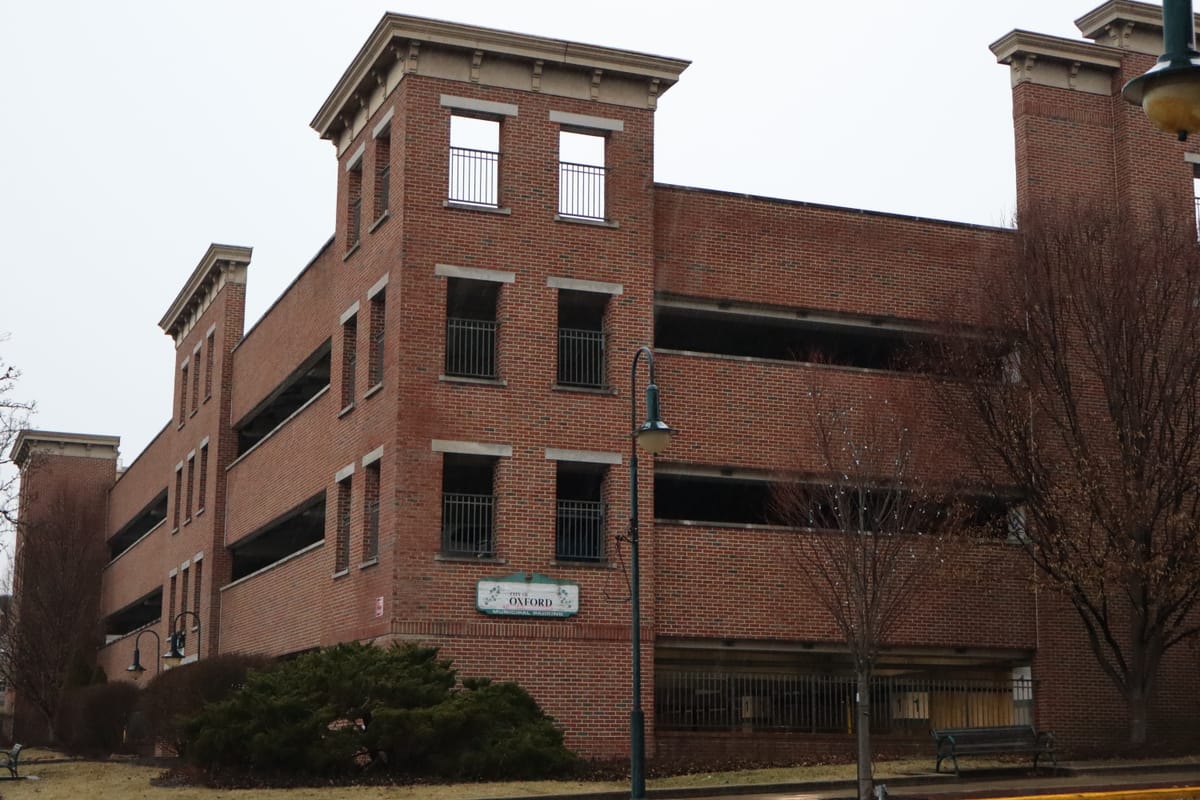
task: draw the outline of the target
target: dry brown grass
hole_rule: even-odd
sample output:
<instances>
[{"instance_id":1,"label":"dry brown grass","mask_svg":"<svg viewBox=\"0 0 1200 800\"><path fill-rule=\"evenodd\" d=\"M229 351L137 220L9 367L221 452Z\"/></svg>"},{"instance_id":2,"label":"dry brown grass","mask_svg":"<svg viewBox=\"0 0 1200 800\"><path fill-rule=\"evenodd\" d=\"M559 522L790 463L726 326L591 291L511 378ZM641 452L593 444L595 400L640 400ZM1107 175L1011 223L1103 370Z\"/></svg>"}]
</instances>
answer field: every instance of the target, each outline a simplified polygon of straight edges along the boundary
<instances>
[{"instance_id":1,"label":"dry brown grass","mask_svg":"<svg viewBox=\"0 0 1200 800\"><path fill-rule=\"evenodd\" d=\"M0 796L5 800L117 800L277 800L325 800L330 797L364 800L463 800L627 790L627 782L562 782L558 781L409 786L367 786L327 788L249 789L232 790L197 787L160 787L151 785L151 779L162 773L162 768L123 761L63 761L56 752L27 748L22 754L22 780L0 783ZM649 787L721 787L740 784L790 783L804 781L853 779L854 764L831 765L691 774L650 780ZM878 778L927 773L932 768L931 758L879 762L876 769ZM977 758L971 762L972 769L999 763Z\"/></svg>"}]
</instances>

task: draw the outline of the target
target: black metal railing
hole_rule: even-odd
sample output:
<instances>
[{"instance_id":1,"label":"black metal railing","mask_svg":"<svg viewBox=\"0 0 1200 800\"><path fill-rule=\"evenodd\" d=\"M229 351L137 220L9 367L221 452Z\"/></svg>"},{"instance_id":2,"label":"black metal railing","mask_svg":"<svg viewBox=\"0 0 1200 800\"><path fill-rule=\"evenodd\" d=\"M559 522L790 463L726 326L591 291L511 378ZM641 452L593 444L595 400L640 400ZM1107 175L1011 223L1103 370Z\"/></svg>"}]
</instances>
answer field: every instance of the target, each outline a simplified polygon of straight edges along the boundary
<instances>
[{"instance_id":1,"label":"black metal railing","mask_svg":"<svg viewBox=\"0 0 1200 800\"><path fill-rule=\"evenodd\" d=\"M495 320L480 320L449 318L447 322L446 335L445 374L454 376L490 379L498 377L496 351L496 343L498 324Z\"/></svg>"},{"instance_id":2,"label":"black metal railing","mask_svg":"<svg viewBox=\"0 0 1200 800\"><path fill-rule=\"evenodd\" d=\"M604 510L602 502L593 501L565 500L561 499L557 501L556 546L555 556L557 560L572 561L598 561L604 558Z\"/></svg>"},{"instance_id":3,"label":"black metal railing","mask_svg":"<svg viewBox=\"0 0 1200 800\"><path fill-rule=\"evenodd\" d=\"M559 167L559 215L600 220L606 219L605 198L605 189L606 167L599 166L560 162Z\"/></svg>"},{"instance_id":4,"label":"black metal railing","mask_svg":"<svg viewBox=\"0 0 1200 800\"><path fill-rule=\"evenodd\" d=\"M498 206L498 167L500 154L498 152L465 148L451 147L449 157L449 178L448 199L453 202L492 207Z\"/></svg>"},{"instance_id":5,"label":"black metal railing","mask_svg":"<svg viewBox=\"0 0 1200 800\"><path fill-rule=\"evenodd\" d=\"M815 733L849 733L853 731L856 689L855 676L846 674L675 671L660 669L656 675L655 698L656 727L665 730L772 730ZM1033 723L1034 685L1031 680L938 679L884 676L871 679L871 721L873 733L922 734L933 728L984 727Z\"/></svg>"},{"instance_id":6,"label":"black metal railing","mask_svg":"<svg viewBox=\"0 0 1200 800\"><path fill-rule=\"evenodd\" d=\"M605 336L602 331L564 328L559 328L558 337L558 355L557 382L562 385L597 388L604 387L604 360Z\"/></svg>"},{"instance_id":7,"label":"black metal railing","mask_svg":"<svg viewBox=\"0 0 1200 800\"><path fill-rule=\"evenodd\" d=\"M490 495L443 493L442 552L453 555L490 556L494 551L494 497Z\"/></svg>"}]
</instances>

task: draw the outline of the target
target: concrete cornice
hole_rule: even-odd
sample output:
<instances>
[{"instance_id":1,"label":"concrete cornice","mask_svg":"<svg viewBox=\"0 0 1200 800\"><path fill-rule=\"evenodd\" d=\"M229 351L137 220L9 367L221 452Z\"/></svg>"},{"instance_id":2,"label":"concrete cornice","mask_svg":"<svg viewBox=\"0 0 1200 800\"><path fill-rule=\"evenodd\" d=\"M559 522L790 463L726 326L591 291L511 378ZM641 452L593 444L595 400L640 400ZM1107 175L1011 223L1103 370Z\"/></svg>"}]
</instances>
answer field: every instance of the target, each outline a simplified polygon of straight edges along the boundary
<instances>
[{"instance_id":1,"label":"concrete cornice","mask_svg":"<svg viewBox=\"0 0 1200 800\"><path fill-rule=\"evenodd\" d=\"M1127 51L1156 56L1162 52L1162 7L1130 0L1110 0L1074 21L1084 36L1101 44Z\"/></svg>"},{"instance_id":2,"label":"concrete cornice","mask_svg":"<svg viewBox=\"0 0 1200 800\"><path fill-rule=\"evenodd\" d=\"M181 340L181 334L190 328L211 302L213 294L212 289L226 282L244 283L246 270L251 260L252 248L214 243L208 249L158 324L165 332L174 337L178 346Z\"/></svg>"},{"instance_id":3,"label":"concrete cornice","mask_svg":"<svg viewBox=\"0 0 1200 800\"><path fill-rule=\"evenodd\" d=\"M26 429L18 432L10 453L11 460L20 468L24 468L30 456L39 453L77 457L100 458L116 460L121 437L113 436L95 435Z\"/></svg>"},{"instance_id":4,"label":"concrete cornice","mask_svg":"<svg viewBox=\"0 0 1200 800\"><path fill-rule=\"evenodd\" d=\"M1092 43L1020 30L1013 30L989 46L999 63L1010 64L1019 57L1033 55L1039 58L1075 63L1105 69L1117 69L1121 63L1121 56L1111 48Z\"/></svg>"},{"instance_id":5,"label":"concrete cornice","mask_svg":"<svg viewBox=\"0 0 1200 800\"><path fill-rule=\"evenodd\" d=\"M1162 31L1162 6L1122 0L1110 0L1075 20L1075 24L1086 39L1098 40L1108 35L1108 27L1116 23L1132 23L1159 31Z\"/></svg>"},{"instance_id":6,"label":"concrete cornice","mask_svg":"<svg viewBox=\"0 0 1200 800\"><path fill-rule=\"evenodd\" d=\"M1012 86L1027 83L1099 95L1110 95L1112 91L1112 76L1121 66L1122 50L1093 43L1018 30L1014 30L989 46L999 62L1010 67Z\"/></svg>"},{"instance_id":7,"label":"concrete cornice","mask_svg":"<svg viewBox=\"0 0 1200 800\"><path fill-rule=\"evenodd\" d=\"M392 13L384 15L311 122L311 126L324 138L333 139L367 103L367 99L397 62L406 60L405 71L414 73L423 46L458 51L473 56L476 71L480 60L487 55L501 56L508 60L527 61L532 73L539 82L543 67L556 64L583 73L613 73L646 80L650 108L655 98L676 82L689 61L647 54Z\"/></svg>"}]
</instances>

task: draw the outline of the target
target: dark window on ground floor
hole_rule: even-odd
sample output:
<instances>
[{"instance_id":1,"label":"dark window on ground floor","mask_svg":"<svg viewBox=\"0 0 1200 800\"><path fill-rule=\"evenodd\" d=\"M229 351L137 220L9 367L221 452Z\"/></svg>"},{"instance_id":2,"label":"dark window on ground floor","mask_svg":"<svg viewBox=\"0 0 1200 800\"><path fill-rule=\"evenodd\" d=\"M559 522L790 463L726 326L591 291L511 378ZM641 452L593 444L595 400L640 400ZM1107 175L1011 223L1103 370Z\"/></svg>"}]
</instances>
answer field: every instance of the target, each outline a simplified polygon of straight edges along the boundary
<instances>
[{"instance_id":1,"label":"dark window on ground floor","mask_svg":"<svg viewBox=\"0 0 1200 800\"><path fill-rule=\"evenodd\" d=\"M655 685L655 725L658 730L765 731L824 734L852 734L856 702L856 681L849 656L843 652L755 652L711 650L675 654L656 652ZM871 681L871 725L875 733L927 738L929 729L1033 724L1035 688L1021 662L991 658L972 659L931 653L928 658L898 657L878 668Z\"/></svg>"}]
</instances>

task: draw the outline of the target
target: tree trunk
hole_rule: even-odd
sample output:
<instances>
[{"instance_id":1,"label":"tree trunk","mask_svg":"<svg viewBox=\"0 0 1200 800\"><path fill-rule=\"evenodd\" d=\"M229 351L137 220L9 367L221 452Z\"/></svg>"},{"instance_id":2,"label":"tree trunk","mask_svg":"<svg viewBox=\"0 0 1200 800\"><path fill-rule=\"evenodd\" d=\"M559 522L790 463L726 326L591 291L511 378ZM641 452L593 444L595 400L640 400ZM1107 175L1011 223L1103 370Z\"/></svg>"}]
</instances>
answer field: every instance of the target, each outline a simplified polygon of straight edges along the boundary
<instances>
[{"instance_id":1,"label":"tree trunk","mask_svg":"<svg viewBox=\"0 0 1200 800\"><path fill-rule=\"evenodd\" d=\"M1141 748L1147 741L1149 709L1149 694L1140 687L1132 687L1129 691L1127 698L1129 717L1129 745L1133 748Z\"/></svg>"},{"instance_id":2,"label":"tree trunk","mask_svg":"<svg viewBox=\"0 0 1200 800\"><path fill-rule=\"evenodd\" d=\"M856 671L857 683L857 721L856 719L858 795L859 800L873 800L872 754L870 732L870 666L859 666Z\"/></svg>"}]
</instances>

